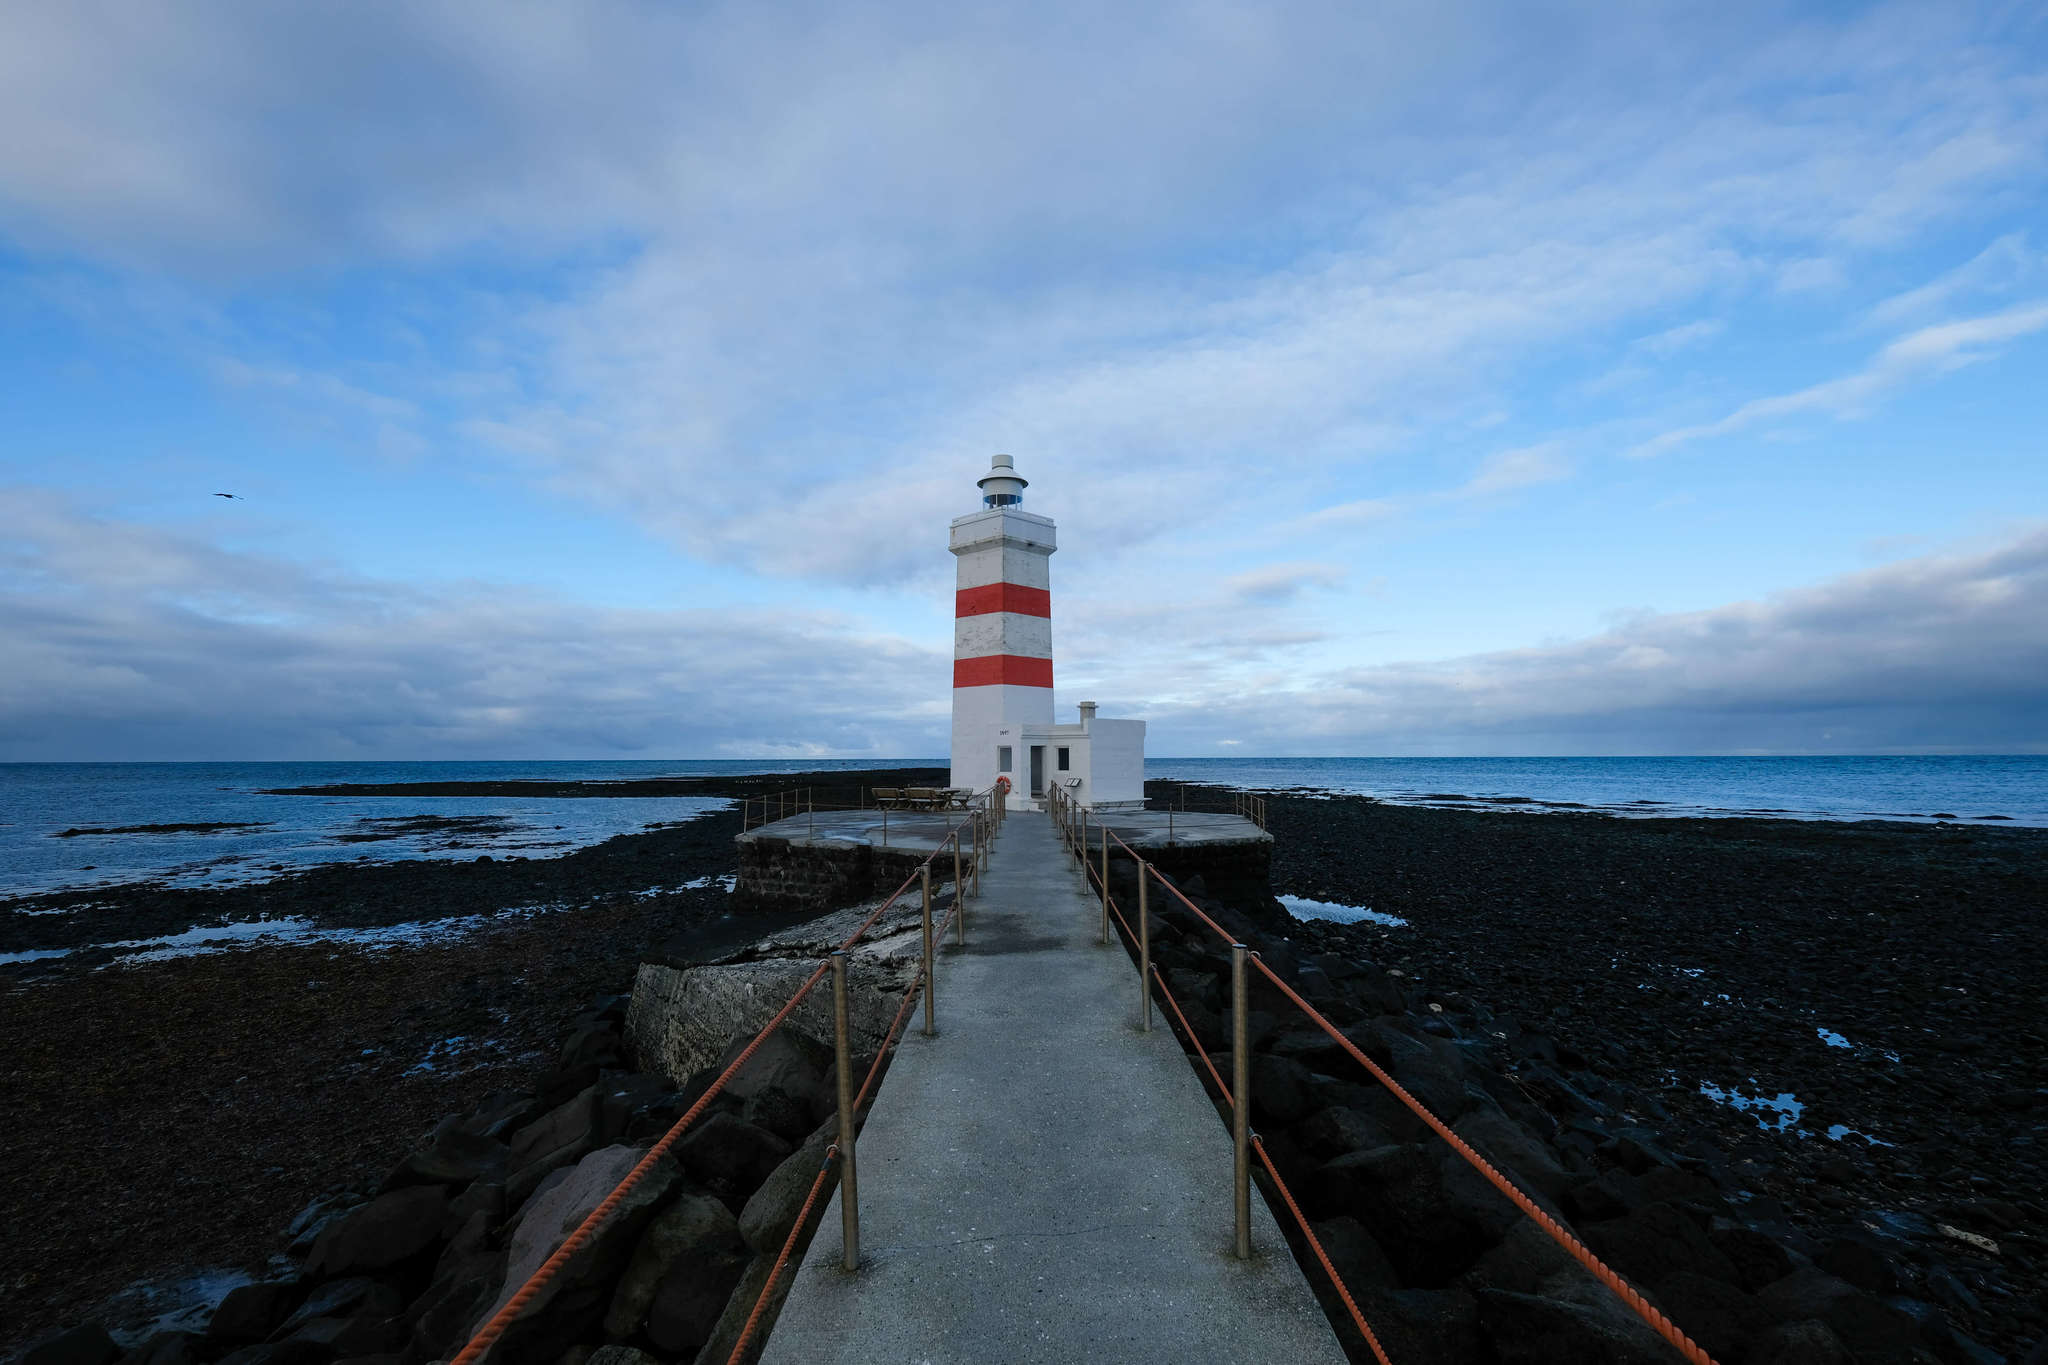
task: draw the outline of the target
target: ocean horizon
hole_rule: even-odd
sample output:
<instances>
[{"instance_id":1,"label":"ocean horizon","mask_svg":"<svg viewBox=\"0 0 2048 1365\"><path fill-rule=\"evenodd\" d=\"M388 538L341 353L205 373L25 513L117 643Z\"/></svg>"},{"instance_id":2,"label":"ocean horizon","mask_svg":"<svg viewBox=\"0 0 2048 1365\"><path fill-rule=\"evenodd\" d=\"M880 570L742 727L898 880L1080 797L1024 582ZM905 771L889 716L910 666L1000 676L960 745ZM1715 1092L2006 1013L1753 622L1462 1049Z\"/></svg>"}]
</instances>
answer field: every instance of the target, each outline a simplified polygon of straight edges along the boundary
<instances>
[{"instance_id":1,"label":"ocean horizon","mask_svg":"<svg viewBox=\"0 0 2048 1365\"><path fill-rule=\"evenodd\" d=\"M295 786L480 781L587 782L825 772L946 764L933 759L739 759L0 763L0 895L18 895L147 881L190 887L256 881L319 863L481 856L549 857L725 805L717 797L282 796L263 789ZM1399 804L1539 813L1572 811L1631 817L1752 817L2048 827L2048 755L1437 758L1279 757L1149 758L1146 777L1313 795L1359 795ZM410 826L418 816L461 820L463 828ZM140 826L209 825L203 830L151 831Z\"/></svg>"}]
</instances>

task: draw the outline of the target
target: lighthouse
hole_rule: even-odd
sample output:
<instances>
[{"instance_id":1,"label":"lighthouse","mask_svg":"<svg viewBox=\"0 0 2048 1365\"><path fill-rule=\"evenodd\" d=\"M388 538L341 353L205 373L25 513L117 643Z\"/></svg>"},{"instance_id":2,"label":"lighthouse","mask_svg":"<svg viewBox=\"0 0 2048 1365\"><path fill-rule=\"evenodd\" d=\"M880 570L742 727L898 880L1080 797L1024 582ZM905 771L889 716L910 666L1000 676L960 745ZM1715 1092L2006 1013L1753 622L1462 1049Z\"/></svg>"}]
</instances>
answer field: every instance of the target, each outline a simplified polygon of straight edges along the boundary
<instances>
[{"instance_id":1,"label":"lighthouse","mask_svg":"<svg viewBox=\"0 0 2048 1365\"><path fill-rule=\"evenodd\" d=\"M1142 806L1144 722L1097 719L1095 703L1081 703L1078 723L1055 725L1049 560L1058 547L1054 521L1023 509L1025 480L1009 455L997 454L979 481L981 508L951 521L950 546L957 563L951 785L981 791L1001 778L1010 782L1013 800L1036 806L1051 783L1061 785L1080 804L1097 806Z\"/></svg>"}]
</instances>

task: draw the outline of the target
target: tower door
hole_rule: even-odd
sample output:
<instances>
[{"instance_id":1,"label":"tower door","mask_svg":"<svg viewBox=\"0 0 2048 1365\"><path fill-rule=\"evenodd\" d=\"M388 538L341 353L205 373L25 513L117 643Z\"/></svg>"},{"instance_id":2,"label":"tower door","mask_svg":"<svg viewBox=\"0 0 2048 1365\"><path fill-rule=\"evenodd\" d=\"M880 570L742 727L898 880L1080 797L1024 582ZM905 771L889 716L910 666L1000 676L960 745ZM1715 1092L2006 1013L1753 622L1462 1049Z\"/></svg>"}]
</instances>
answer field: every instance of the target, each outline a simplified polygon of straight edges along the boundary
<instances>
[{"instance_id":1,"label":"tower door","mask_svg":"<svg viewBox=\"0 0 2048 1365\"><path fill-rule=\"evenodd\" d=\"M1043 797L1044 791L1045 745L1033 745L1030 749L1030 793L1033 798Z\"/></svg>"}]
</instances>

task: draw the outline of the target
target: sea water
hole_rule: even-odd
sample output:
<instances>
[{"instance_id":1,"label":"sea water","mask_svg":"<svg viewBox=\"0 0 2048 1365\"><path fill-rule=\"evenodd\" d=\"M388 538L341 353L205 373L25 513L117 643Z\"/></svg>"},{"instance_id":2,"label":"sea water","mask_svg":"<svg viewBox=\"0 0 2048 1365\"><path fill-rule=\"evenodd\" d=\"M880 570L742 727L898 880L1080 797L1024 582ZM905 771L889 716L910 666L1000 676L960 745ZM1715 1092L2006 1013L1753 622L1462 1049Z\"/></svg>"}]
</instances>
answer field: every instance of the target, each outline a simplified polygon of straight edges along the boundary
<instances>
[{"instance_id":1,"label":"sea water","mask_svg":"<svg viewBox=\"0 0 2048 1365\"><path fill-rule=\"evenodd\" d=\"M558 856L654 824L683 820L730 804L716 797L651 797L270 795L265 789L343 784L536 781L593 782L804 772L881 766L873 761L740 761L180 763L0 764L0 897L153 880L181 888L258 881L314 865L337 862ZM167 824L230 824L237 828L202 831L64 835L64 831ZM402 821L419 815L474 820L468 829L405 828Z\"/></svg>"},{"instance_id":2,"label":"sea water","mask_svg":"<svg viewBox=\"0 0 2048 1365\"><path fill-rule=\"evenodd\" d=\"M1484 809L1583 810L1626 816L1754 817L2013 824L2048 828L2048 755L1973 756L1449 758L1219 758L1147 760L1147 779L1174 779L1253 789L1366 795L1396 803Z\"/></svg>"},{"instance_id":3,"label":"sea water","mask_svg":"<svg viewBox=\"0 0 2048 1365\"><path fill-rule=\"evenodd\" d=\"M592 782L864 769L885 766L945 766L945 759L890 760L714 760L551 762L0 764L0 896L151 880L184 887L258 880L319 863L420 858L548 857L724 805L706 797L279 796L265 789L315 785L490 781ZM1147 777L1310 794L1362 794L1397 803L1500 810L1586 810L1628 816L1763 816L1807 819L1936 821L2048 826L2048 756L1940 756L1936 757L1628 758L1243 758L1147 760ZM198 823L238 824L213 832L59 835L67 829ZM394 823L411 816L488 817L489 823L462 830L406 829Z\"/></svg>"}]
</instances>

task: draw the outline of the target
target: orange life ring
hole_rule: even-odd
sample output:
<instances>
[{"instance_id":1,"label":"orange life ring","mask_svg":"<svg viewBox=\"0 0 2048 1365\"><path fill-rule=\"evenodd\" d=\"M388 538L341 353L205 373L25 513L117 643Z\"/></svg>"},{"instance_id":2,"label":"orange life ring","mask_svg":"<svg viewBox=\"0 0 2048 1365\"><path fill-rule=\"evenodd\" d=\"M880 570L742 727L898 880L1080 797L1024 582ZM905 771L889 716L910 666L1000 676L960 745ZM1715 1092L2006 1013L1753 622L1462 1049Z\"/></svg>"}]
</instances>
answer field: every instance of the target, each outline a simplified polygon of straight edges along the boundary
<instances>
[{"instance_id":1,"label":"orange life ring","mask_svg":"<svg viewBox=\"0 0 2048 1365\"><path fill-rule=\"evenodd\" d=\"M1004 776L998 776L995 781L994 788L998 792L1006 794L1011 788L1011 784L1008 778Z\"/></svg>"}]
</instances>

